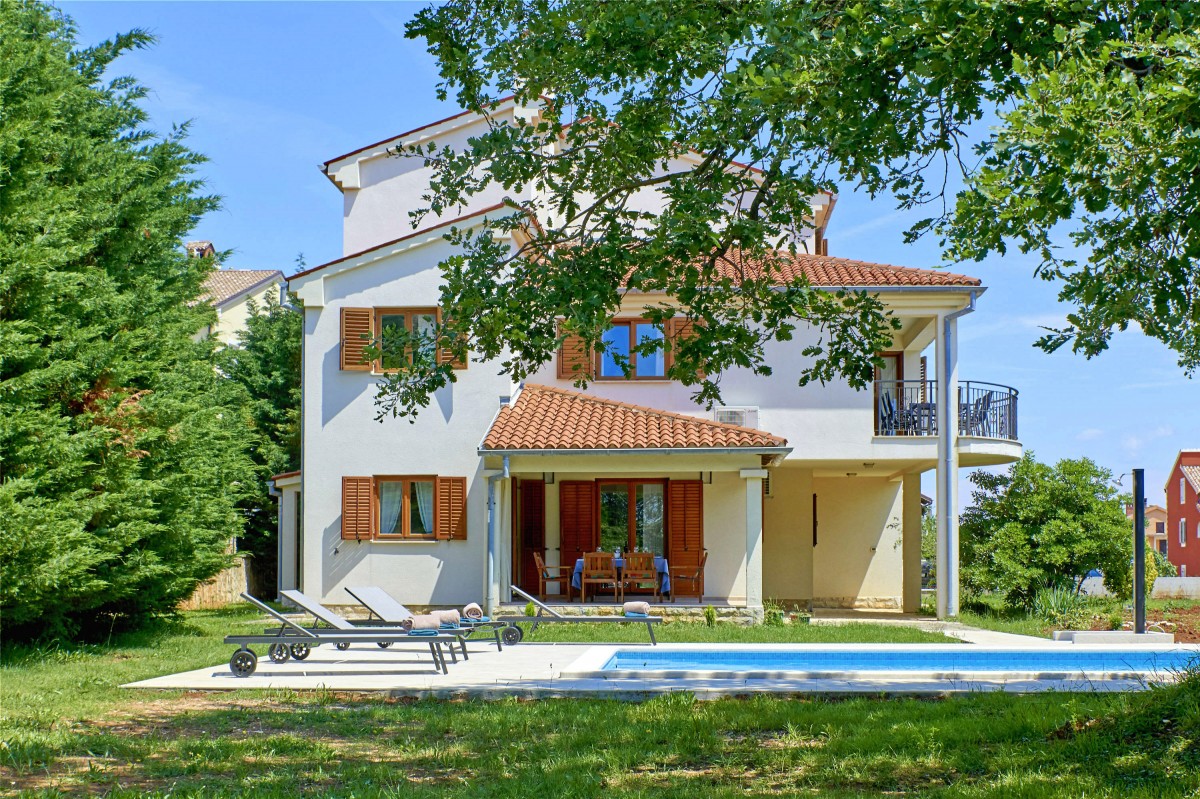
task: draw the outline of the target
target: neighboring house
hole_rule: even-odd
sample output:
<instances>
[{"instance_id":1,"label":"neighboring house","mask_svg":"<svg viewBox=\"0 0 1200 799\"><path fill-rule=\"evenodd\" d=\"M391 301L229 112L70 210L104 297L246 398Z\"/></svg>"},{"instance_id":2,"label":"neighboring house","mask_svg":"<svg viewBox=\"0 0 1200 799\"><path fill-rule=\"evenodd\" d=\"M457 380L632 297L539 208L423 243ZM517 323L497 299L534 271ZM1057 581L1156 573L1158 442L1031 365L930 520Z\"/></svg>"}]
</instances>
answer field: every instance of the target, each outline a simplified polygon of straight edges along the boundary
<instances>
[{"instance_id":1,"label":"neighboring house","mask_svg":"<svg viewBox=\"0 0 1200 799\"><path fill-rule=\"evenodd\" d=\"M363 362L364 339L393 324L416 331L438 317L439 263L454 251L442 234L479 226L489 213L503 213L503 196L483 196L452 218L429 219L414 233L406 215L419 202L430 175L419 159L388 158L387 148L418 142L460 146L483 129L483 119L468 112L330 160L324 170L344 194L344 257L289 277L305 311L302 473L277 479L281 500L301 522L280 532L299 574L280 557L281 588L297 586L325 602L347 604L346 586L379 584L407 604L457 604L486 598L489 608L508 600L510 584L537 590L534 555L566 565L596 548L652 549L676 568L696 568L707 550L703 600L761 611L765 598L811 605L918 610L920 602L921 473L936 470L940 550L939 613L957 612L957 468L1004 464L1019 459L1015 390L991 384L958 382L957 321L984 291L977 278L826 256L824 233L835 200L827 194L813 199L816 227L802 233L787 275L804 274L817 286L875 292L901 322L873 390L857 391L845 383L797 387L804 349L818 334L802 326L792 341L769 344L770 378L735 370L722 375L725 406L711 412L691 402L692 389L662 378L662 358L635 363L636 379L628 380L572 340L525 385L515 385L492 364L471 358L413 421L375 422L374 393L381 364ZM688 335L681 319L656 332L640 320L642 309L662 296L630 295L612 327L629 335ZM494 108L493 119L538 114L507 99ZM571 386L579 368L593 376L586 393ZM936 352L939 373L926 375L925 350ZM642 199L650 209L661 199L649 193Z\"/></svg>"},{"instance_id":2,"label":"neighboring house","mask_svg":"<svg viewBox=\"0 0 1200 799\"><path fill-rule=\"evenodd\" d=\"M286 283L280 270L257 270L217 269L207 276L203 284L204 292L201 299L213 305L217 314L217 323L200 331L199 336L213 335L225 346L235 346L239 343L238 334L245 329L248 316L248 304L252 299L262 308L268 295L278 298L281 287ZM194 257L205 257L213 254L213 244L206 241L196 241L185 244L190 255Z\"/></svg>"},{"instance_id":3,"label":"neighboring house","mask_svg":"<svg viewBox=\"0 0 1200 799\"><path fill-rule=\"evenodd\" d=\"M1167 504L1166 530L1168 541L1168 560L1177 568L1180 577L1200 576L1200 450L1181 450L1170 472L1165 488Z\"/></svg>"},{"instance_id":4,"label":"neighboring house","mask_svg":"<svg viewBox=\"0 0 1200 799\"><path fill-rule=\"evenodd\" d=\"M1168 554L1167 522L1168 518L1166 508L1156 505L1148 504L1145 509L1145 537L1147 550L1153 549L1164 556ZM1126 504L1126 514L1128 519L1133 520L1133 505Z\"/></svg>"}]
</instances>

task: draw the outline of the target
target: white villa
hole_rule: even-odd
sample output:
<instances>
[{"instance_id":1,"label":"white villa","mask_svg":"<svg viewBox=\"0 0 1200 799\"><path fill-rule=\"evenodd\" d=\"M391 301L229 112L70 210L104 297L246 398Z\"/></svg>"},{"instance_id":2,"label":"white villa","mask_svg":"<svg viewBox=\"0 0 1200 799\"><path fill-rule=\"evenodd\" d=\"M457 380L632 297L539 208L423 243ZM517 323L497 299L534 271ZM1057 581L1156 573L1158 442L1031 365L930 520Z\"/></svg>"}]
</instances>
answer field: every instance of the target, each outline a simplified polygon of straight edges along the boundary
<instances>
[{"instance_id":1,"label":"white villa","mask_svg":"<svg viewBox=\"0 0 1200 799\"><path fill-rule=\"evenodd\" d=\"M288 278L304 305L303 422L302 471L275 478L281 497L280 588L298 588L329 604L348 604L344 586L379 585L408 605L508 602L511 585L538 590L534 556L569 566L596 549L654 550L673 570L703 566L703 602L760 612L766 599L817 607L918 610L921 590L921 474L936 472L939 533L938 611L941 616L957 613L957 470L1019 460L1015 389L958 380L957 325L984 291L977 278L827 256L825 233L837 198L824 194L814 199L814 227L805 233L790 268L818 286L875 292L901 322L872 390L857 391L845 384L796 386L811 333L767 348L775 372L769 379L737 371L722 376L724 407L711 411L692 403L689 388L662 378L662 358L635 363L636 379L625 379L608 364L569 343L535 378L516 386L492 364L471 358L414 421L375 421L374 393L380 365L362 362L363 338L393 324L415 329L438 313L439 263L453 251L443 236L450 225L466 230L503 208L499 189L457 213L411 228L408 212L418 205L430 175L420 160L388 157L389 148L421 142L462 147L486 125L480 115L463 113L331 159L324 171L344 196L344 256ZM628 296L612 325L637 340L643 307L661 297ZM539 113L508 99L494 109L495 120ZM572 387L576 366L594 376L585 393Z\"/></svg>"}]
</instances>

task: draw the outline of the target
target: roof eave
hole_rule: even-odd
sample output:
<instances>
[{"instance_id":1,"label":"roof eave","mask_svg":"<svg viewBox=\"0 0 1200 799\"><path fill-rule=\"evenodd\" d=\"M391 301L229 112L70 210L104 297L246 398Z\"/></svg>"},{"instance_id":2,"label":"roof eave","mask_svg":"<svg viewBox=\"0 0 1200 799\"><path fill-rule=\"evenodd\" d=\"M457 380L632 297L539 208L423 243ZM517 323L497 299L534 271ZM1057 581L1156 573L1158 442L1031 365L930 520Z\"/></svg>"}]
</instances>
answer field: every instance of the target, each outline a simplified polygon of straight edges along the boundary
<instances>
[{"instance_id":1,"label":"roof eave","mask_svg":"<svg viewBox=\"0 0 1200 799\"><path fill-rule=\"evenodd\" d=\"M684 447L650 448L527 448L522 449L481 447L476 451L480 456L495 455L597 455L601 456L638 454L657 455L702 454L712 455L717 454L772 455L785 456L793 451L792 447L782 445L771 447Z\"/></svg>"}]
</instances>

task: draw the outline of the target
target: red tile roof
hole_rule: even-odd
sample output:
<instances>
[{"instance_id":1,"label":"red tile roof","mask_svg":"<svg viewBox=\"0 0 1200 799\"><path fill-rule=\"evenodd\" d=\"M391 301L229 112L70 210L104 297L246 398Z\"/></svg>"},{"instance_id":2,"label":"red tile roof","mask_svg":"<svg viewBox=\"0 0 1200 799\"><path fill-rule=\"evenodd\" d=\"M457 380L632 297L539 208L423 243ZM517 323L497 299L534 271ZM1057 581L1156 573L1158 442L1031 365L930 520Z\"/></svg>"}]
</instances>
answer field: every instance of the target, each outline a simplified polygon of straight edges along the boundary
<instances>
[{"instance_id":1,"label":"red tile roof","mask_svg":"<svg viewBox=\"0 0 1200 799\"><path fill-rule=\"evenodd\" d=\"M777 273L782 283L793 281L803 275L812 285L822 287L954 286L980 286L982 281L976 278L937 269L925 269L873 263L859 260L828 256L780 252ZM733 250L717 262L718 274L738 282L743 276L760 277L766 265L745 258L740 250Z\"/></svg>"},{"instance_id":2,"label":"red tile roof","mask_svg":"<svg viewBox=\"0 0 1200 799\"><path fill-rule=\"evenodd\" d=\"M278 270L246 270L222 269L211 272L205 279L203 285L204 293L200 298L214 305L220 305L247 291L267 284L273 280L283 280L283 274Z\"/></svg>"},{"instance_id":3,"label":"red tile roof","mask_svg":"<svg viewBox=\"0 0 1200 799\"><path fill-rule=\"evenodd\" d=\"M566 389L531 384L525 386L513 404L501 408L481 447L485 450L706 449L711 448L770 448L786 446L786 440L763 431L606 399Z\"/></svg>"}]
</instances>

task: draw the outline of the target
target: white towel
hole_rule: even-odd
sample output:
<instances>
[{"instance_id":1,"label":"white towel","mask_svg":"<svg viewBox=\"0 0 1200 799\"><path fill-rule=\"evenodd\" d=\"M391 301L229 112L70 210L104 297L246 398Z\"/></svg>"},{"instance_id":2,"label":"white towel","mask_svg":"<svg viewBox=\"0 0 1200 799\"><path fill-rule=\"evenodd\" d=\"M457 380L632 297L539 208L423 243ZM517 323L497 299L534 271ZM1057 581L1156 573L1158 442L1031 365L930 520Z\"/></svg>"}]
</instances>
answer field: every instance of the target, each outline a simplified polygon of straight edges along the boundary
<instances>
[{"instance_id":1,"label":"white towel","mask_svg":"<svg viewBox=\"0 0 1200 799\"><path fill-rule=\"evenodd\" d=\"M623 611L626 615L631 614L649 615L650 611L650 604L644 601L631 601L623 603Z\"/></svg>"},{"instance_id":2,"label":"white towel","mask_svg":"<svg viewBox=\"0 0 1200 799\"><path fill-rule=\"evenodd\" d=\"M454 626L458 626L460 622L460 615L458 611L453 609L447 610L436 610L431 612L431 615L439 619L442 624L449 624Z\"/></svg>"},{"instance_id":3,"label":"white towel","mask_svg":"<svg viewBox=\"0 0 1200 799\"><path fill-rule=\"evenodd\" d=\"M441 623L435 615L423 614L425 615L415 615L402 621L401 625L404 630L408 632L415 630L437 630Z\"/></svg>"},{"instance_id":4,"label":"white towel","mask_svg":"<svg viewBox=\"0 0 1200 799\"><path fill-rule=\"evenodd\" d=\"M481 606L473 602L467 605L463 608L462 615L469 619L479 620L484 616Z\"/></svg>"}]
</instances>

